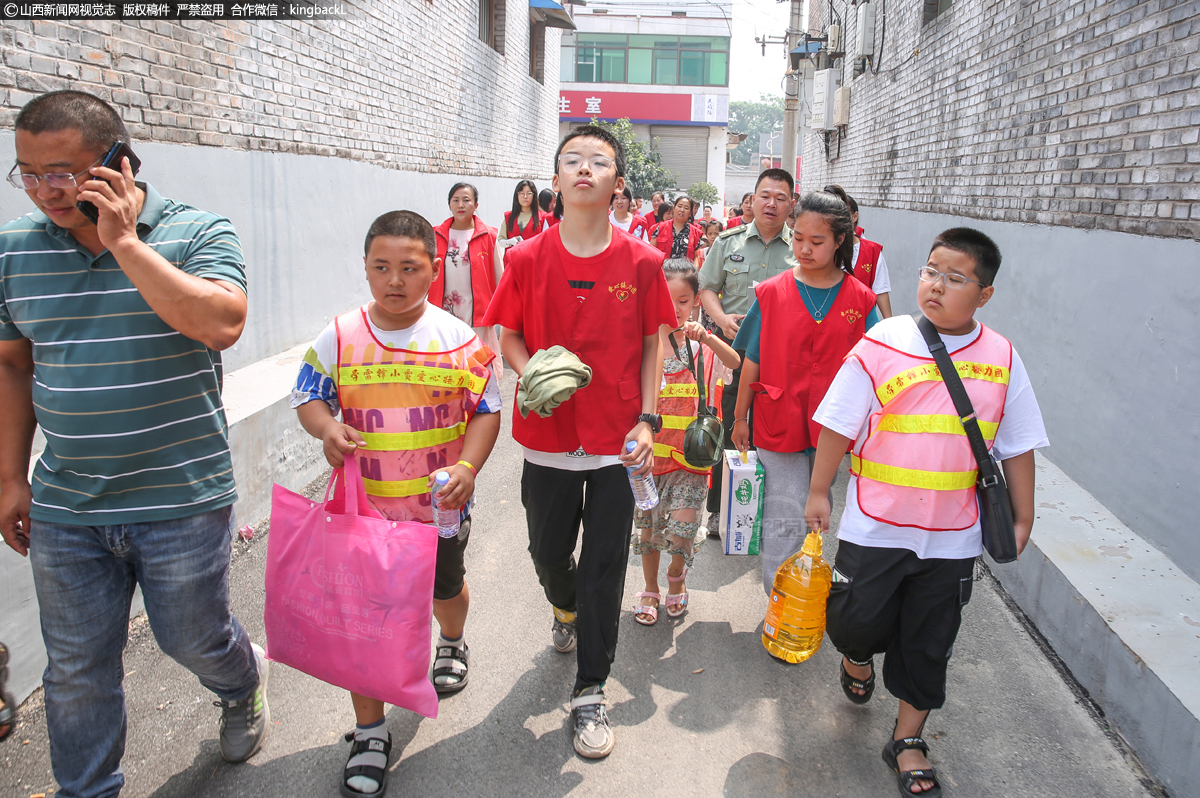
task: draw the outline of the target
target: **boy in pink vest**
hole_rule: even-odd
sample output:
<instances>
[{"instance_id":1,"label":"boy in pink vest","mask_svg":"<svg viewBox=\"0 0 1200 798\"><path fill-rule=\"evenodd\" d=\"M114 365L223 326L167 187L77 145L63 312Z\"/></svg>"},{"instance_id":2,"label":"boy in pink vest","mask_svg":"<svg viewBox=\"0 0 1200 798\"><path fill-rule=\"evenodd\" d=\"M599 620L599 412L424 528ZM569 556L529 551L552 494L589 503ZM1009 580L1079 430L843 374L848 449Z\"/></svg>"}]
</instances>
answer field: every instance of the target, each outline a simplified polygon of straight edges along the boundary
<instances>
[{"instance_id":1,"label":"boy in pink vest","mask_svg":"<svg viewBox=\"0 0 1200 798\"><path fill-rule=\"evenodd\" d=\"M465 579L464 555L470 532L470 507L476 475L491 453L500 428L500 395L491 366L495 356L468 325L426 299L441 267L432 226L412 211L393 211L374 220L366 236L364 263L373 301L338 317L321 332L305 357L290 401L306 431L322 441L327 462L335 468L342 467L346 453L357 452L366 491L375 509L390 520L432 523L431 473L446 470L451 480L437 495L439 510L460 510L459 535L438 539L432 609L440 629L432 677L438 693L456 692L467 685L469 652L463 633L470 601ZM391 743L380 699L351 693L357 724L341 784L342 796L383 796ZM373 375L371 379L354 378L361 372Z\"/></svg>"},{"instance_id":2,"label":"boy in pink vest","mask_svg":"<svg viewBox=\"0 0 1200 798\"><path fill-rule=\"evenodd\" d=\"M875 688L874 655L882 652L885 687L900 700L897 722L882 757L897 772L902 795L941 796L937 773L927 760L928 746L920 736L930 710L943 706L948 661L972 587L974 563L983 550L976 491L977 467L965 432L915 319L899 315L876 324L850 352L813 417L822 426L805 513L809 528L830 529L829 490L844 453L851 442L851 474L827 610L827 632L842 656L841 683L846 696L856 704L866 703ZM974 313L991 299L1001 256L994 242L980 231L957 227L939 234L919 275L918 302L921 312L933 323L958 369L990 451L1002 464L1011 498L1018 551L1027 544L1034 518L1034 450L1050 445L1026 369L1008 340L974 320Z\"/></svg>"}]
</instances>

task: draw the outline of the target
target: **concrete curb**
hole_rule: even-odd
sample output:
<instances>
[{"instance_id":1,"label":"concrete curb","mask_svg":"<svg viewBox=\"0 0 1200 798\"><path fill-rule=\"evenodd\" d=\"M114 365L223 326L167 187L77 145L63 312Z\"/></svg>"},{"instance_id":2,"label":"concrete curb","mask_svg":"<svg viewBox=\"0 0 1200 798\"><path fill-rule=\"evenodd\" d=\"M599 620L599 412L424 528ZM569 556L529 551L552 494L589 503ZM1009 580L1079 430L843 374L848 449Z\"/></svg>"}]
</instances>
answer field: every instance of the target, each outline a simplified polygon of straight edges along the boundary
<instances>
[{"instance_id":1,"label":"concrete curb","mask_svg":"<svg viewBox=\"0 0 1200 798\"><path fill-rule=\"evenodd\" d=\"M1031 542L1017 564L999 565L989 561L992 572L1159 782L1174 795L1200 795L1200 587L1161 553L1114 518L1099 502L1046 459L1038 455L1037 520Z\"/></svg>"}]
</instances>

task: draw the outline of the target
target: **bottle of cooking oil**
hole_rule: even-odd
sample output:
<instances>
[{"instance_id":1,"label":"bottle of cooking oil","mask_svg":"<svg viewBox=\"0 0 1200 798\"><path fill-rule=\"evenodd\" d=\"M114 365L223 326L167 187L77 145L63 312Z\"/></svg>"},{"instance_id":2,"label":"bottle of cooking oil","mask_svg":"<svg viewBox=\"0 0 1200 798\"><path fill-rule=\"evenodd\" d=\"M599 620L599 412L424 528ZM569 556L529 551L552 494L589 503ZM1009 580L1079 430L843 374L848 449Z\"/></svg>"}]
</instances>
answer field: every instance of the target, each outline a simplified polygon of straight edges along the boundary
<instances>
[{"instance_id":1,"label":"bottle of cooking oil","mask_svg":"<svg viewBox=\"0 0 1200 798\"><path fill-rule=\"evenodd\" d=\"M822 557L822 537L819 529L808 533L802 549L783 563L776 572L762 636L763 646L773 655L793 664L804 661L816 653L822 643L826 620L826 605L831 583L831 567Z\"/></svg>"}]
</instances>

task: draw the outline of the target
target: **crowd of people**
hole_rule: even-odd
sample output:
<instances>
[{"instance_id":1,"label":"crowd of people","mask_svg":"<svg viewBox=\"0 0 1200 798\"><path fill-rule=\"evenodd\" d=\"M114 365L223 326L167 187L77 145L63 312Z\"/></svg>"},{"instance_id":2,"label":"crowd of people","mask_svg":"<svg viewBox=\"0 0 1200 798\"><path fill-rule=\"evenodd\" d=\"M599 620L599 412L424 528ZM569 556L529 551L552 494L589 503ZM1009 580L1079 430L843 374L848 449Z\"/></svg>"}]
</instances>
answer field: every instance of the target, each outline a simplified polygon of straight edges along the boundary
<instances>
[{"instance_id":1,"label":"crowd of people","mask_svg":"<svg viewBox=\"0 0 1200 798\"><path fill-rule=\"evenodd\" d=\"M720 409L728 447L756 449L765 474L761 564L764 590L810 529L830 531L833 478L849 453L851 474L828 608L828 634L842 657L839 680L850 702L868 702L876 686L874 655L883 654L883 684L899 701L896 726L883 751L905 795L942 794L922 733L928 713L945 702L946 669L982 544L971 449L914 317L891 315L889 274L880 245L863 237L856 201L835 184L800 196L788 171L767 168L726 226L689 197L650 196L650 213L626 186L623 146L602 126L573 129L559 144L549 191L522 179L498 229L479 219L479 190L462 181L448 191L449 217L436 227L412 210L383 212L366 230L363 263L371 300L330 322L304 356L290 402L332 468L361 457L371 504L388 520L431 523L434 509L459 513L459 534L438 539L432 605L439 631L430 678L439 694L469 685L467 548L475 487L501 430L501 356L527 389L549 369L588 375L550 412L526 412L522 391L508 414L524 456L521 491L533 564L547 601L550 645L577 660L570 698L574 749L582 758L603 759L616 745L604 691L616 654L630 551L641 555L645 584L631 610L644 627L690 611L686 579L700 545L719 525L720 472L688 462L682 433L696 417L702 387ZM7 545L31 560L49 661L43 681L52 763L63 798L114 796L120 791L126 722L121 661L133 588L141 586L150 626L160 646L218 696L220 754L233 763L255 755L271 727L266 691L269 661L231 613L228 580L235 488L221 398L221 352L238 340L247 314L245 262L229 220L163 197L124 160L102 162L129 135L113 107L86 93L63 90L33 98L15 119L17 161L8 182L25 191L38 210L0 227L0 401L9 418L0 435L0 529ZM1034 449L1049 445L1028 375L1008 340L973 319L994 293L1001 252L983 232L955 227L936 237L918 274L916 304L952 354L995 458L1004 464L1020 548L1033 524ZM384 794L391 746L382 700L351 692L356 722L339 788L349 798ZM399 368L367 385L345 376L379 363L415 365L446 380L435 393ZM637 509L629 475L654 477L659 505ZM0 662L0 738L16 722ZM25 477L36 423L48 439L30 482ZM431 499L432 463L451 476ZM659 582L662 553L668 554L665 595ZM95 205L95 223L75 203Z\"/></svg>"}]
</instances>

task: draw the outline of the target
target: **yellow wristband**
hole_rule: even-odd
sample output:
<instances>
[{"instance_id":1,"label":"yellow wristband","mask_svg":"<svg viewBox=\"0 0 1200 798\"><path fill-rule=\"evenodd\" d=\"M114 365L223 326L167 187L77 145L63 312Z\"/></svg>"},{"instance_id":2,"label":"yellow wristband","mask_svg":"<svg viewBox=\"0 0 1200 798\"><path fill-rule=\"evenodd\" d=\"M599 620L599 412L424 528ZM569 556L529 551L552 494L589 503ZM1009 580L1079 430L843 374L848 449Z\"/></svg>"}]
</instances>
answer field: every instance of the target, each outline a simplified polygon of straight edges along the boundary
<instances>
[{"instance_id":1,"label":"yellow wristband","mask_svg":"<svg viewBox=\"0 0 1200 798\"><path fill-rule=\"evenodd\" d=\"M461 460L456 463L456 465L462 465L468 468L471 472L473 476L477 476L477 472L475 467L469 462L465 460Z\"/></svg>"}]
</instances>

